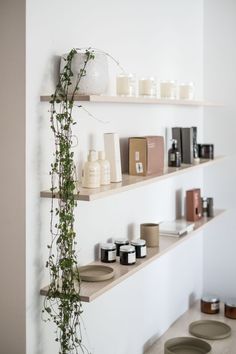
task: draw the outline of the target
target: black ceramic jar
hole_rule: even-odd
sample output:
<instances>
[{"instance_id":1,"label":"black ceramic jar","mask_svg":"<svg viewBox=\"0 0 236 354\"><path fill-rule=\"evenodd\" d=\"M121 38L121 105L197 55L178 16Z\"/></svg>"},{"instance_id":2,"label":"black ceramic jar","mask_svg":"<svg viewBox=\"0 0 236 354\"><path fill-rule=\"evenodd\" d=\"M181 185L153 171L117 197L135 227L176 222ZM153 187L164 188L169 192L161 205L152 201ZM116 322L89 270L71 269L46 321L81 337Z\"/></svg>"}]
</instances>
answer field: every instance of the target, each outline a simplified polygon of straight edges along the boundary
<instances>
[{"instance_id":1,"label":"black ceramic jar","mask_svg":"<svg viewBox=\"0 0 236 354\"><path fill-rule=\"evenodd\" d=\"M116 245L113 243L105 243L101 244L101 262L107 263L111 263L116 261Z\"/></svg>"},{"instance_id":2,"label":"black ceramic jar","mask_svg":"<svg viewBox=\"0 0 236 354\"><path fill-rule=\"evenodd\" d=\"M135 248L136 254L136 258L142 258L146 257L147 253L146 242L144 239L136 239L131 241L131 246L132 244Z\"/></svg>"},{"instance_id":3,"label":"black ceramic jar","mask_svg":"<svg viewBox=\"0 0 236 354\"><path fill-rule=\"evenodd\" d=\"M123 265L130 265L135 264L136 260L136 256L135 247L131 245L120 246L120 263Z\"/></svg>"},{"instance_id":4,"label":"black ceramic jar","mask_svg":"<svg viewBox=\"0 0 236 354\"><path fill-rule=\"evenodd\" d=\"M122 238L121 239L117 239L115 240L116 250L116 255L119 256L120 256L120 247L124 245L129 245L129 243L128 239Z\"/></svg>"}]
</instances>

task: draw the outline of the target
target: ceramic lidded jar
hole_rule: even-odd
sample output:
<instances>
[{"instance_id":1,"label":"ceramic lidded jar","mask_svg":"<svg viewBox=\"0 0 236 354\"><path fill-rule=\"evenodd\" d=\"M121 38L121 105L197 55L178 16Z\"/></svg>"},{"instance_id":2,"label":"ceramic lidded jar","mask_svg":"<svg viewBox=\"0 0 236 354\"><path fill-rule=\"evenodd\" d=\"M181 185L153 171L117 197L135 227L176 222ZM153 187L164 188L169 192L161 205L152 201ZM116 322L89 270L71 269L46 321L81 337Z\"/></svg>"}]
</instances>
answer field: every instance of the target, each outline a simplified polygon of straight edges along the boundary
<instances>
[{"instance_id":1,"label":"ceramic lidded jar","mask_svg":"<svg viewBox=\"0 0 236 354\"><path fill-rule=\"evenodd\" d=\"M83 95L98 95L103 94L107 91L108 85L108 63L106 54L94 51L95 58L88 61L85 69L87 74L81 78L78 91L78 94ZM71 67L74 75L71 79L72 83L69 88L69 93L73 92L81 69L83 69L86 58L86 54L83 52L77 52L73 58ZM68 54L64 54L61 58L60 68L60 72L62 72L66 64L66 59Z\"/></svg>"}]
</instances>

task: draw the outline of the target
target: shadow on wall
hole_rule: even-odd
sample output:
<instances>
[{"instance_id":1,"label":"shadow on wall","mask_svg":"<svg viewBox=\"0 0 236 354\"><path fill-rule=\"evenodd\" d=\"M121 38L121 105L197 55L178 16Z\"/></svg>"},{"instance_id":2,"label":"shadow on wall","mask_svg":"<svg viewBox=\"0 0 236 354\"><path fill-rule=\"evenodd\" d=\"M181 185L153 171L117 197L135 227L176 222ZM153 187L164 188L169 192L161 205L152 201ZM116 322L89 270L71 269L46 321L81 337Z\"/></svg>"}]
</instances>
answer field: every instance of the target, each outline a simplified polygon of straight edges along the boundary
<instances>
[{"instance_id":1,"label":"shadow on wall","mask_svg":"<svg viewBox=\"0 0 236 354\"><path fill-rule=\"evenodd\" d=\"M160 337L161 336L159 332L156 332L144 345L143 350L143 354L150 354L159 352L159 350L164 350L164 343L160 341L158 344L158 340ZM188 303L188 309L192 307L197 300L196 294L192 292L192 293L189 294ZM175 322L174 320L173 324Z\"/></svg>"}]
</instances>

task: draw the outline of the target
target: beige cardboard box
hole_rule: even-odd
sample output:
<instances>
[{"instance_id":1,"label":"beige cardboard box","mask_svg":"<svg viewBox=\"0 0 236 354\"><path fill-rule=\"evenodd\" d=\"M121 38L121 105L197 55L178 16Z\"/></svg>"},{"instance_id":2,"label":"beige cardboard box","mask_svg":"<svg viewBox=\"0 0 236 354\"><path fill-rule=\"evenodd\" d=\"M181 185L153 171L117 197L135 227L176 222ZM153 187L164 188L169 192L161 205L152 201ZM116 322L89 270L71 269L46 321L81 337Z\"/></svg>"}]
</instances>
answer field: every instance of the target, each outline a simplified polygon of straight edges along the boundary
<instances>
[{"instance_id":1,"label":"beige cardboard box","mask_svg":"<svg viewBox=\"0 0 236 354\"><path fill-rule=\"evenodd\" d=\"M144 137L135 137L129 138L129 175L138 175L143 176L155 174L163 172L164 164L164 140L162 136L148 136Z\"/></svg>"}]
</instances>

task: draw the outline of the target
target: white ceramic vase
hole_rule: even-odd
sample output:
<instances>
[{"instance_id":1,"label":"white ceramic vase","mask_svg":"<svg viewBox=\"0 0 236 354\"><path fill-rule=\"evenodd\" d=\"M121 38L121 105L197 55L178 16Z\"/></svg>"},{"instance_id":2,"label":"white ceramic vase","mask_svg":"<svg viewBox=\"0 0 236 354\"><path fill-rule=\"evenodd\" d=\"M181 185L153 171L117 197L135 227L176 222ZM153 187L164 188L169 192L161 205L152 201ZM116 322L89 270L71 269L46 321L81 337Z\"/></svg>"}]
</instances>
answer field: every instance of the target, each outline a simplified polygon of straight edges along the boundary
<instances>
[{"instance_id":1,"label":"white ceramic vase","mask_svg":"<svg viewBox=\"0 0 236 354\"><path fill-rule=\"evenodd\" d=\"M108 72L108 64L107 57L105 53L95 52L95 58L88 61L86 68L86 76L82 77L79 85L78 94L83 95L98 95L106 93L108 86L108 79L109 81ZM78 51L75 55L72 61L72 71L74 75L72 78L72 84L69 89L69 93L72 93L75 87L80 71L83 67L86 59L86 54ZM61 59L60 71L61 73L66 63L65 59L68 54L64 54Z\"/></svg>"}]
</instances>

